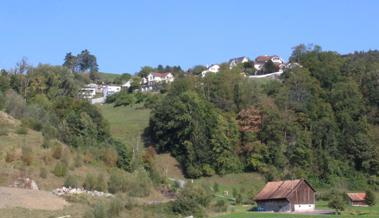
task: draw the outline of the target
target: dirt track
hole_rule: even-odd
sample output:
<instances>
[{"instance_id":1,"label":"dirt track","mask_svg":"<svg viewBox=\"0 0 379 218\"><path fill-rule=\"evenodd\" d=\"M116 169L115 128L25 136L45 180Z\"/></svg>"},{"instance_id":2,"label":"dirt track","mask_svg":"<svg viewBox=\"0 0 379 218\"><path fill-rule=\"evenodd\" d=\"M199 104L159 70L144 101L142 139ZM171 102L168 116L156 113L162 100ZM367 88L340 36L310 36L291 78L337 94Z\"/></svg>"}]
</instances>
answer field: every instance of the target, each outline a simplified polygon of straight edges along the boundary
<instances>
[{"instance_id":1,"label":"dirt track","mask_svg":"<svg viewBox=\"0 0 379 218\"><path fill-rule=\"evenodd\" d=\"M65 206L69 205L65 200L46 191L32 190L13 188L4 187L0 187L0 208L6 208L19 207L31 209L52 210L62 210Z\"/></svg>"}]
</instances>

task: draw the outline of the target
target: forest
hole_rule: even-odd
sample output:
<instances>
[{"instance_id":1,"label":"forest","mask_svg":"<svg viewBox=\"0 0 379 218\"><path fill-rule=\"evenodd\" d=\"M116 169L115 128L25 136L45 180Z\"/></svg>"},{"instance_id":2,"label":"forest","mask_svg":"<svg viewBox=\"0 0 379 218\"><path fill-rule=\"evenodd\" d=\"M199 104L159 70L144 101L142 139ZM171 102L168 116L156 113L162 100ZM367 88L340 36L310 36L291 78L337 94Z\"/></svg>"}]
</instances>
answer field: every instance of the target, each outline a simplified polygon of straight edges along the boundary
<instances>
[{"instance_id":1,"label":"forest","mask_svg":"<svg viewBox=\"0 0 379 218\"><path fill-rule=\"evenodd\" d=\"M307 178L315 184L334 184L338 178L349 178L378 185L377 176L379 172L378 114L379 92L379 51L357 52L345 56L332 51L323 51L320 46L311 46L299 45L294 48L289 61L300 65L285 70L280 79L264 81L250 80L242 76L243 66L230 69L224 64L220 73L210 75L202 79L189 75L175 81L162 99L153 109L150 121L150 135L158 152L170 152L181 164L186 176L192 178L245 171L263 173L268 180L284 178Z\"/></svg>"}]
</instances>

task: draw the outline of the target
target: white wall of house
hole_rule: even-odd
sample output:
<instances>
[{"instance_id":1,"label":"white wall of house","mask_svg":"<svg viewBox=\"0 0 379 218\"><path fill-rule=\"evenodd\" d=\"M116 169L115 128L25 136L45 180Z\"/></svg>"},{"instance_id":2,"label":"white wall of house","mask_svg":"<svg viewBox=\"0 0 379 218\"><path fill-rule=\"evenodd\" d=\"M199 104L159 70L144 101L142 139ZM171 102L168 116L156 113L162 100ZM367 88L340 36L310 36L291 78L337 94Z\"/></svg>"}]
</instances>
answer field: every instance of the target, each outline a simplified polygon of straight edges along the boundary
<instances>
[{"instance_id":1,"label":"white wall of house","mask_svg":"<svg viewBox=\"0 0 379 218\"><path fill-rule=\"evenodd\" d=\"M121 86L107 85L104 88L104 96L107 96L112 95L121 91Z\"/></svg>"},{"instance_id":2,"label":"white wall of house","mask_svg":"<svg viewBox=\"0 0 379 218\"><path fill-rule=\"evenodd\" d=\"M311 211L315 210L315 204L294 204L294 211Z\"/></svg>"}]
</instances>

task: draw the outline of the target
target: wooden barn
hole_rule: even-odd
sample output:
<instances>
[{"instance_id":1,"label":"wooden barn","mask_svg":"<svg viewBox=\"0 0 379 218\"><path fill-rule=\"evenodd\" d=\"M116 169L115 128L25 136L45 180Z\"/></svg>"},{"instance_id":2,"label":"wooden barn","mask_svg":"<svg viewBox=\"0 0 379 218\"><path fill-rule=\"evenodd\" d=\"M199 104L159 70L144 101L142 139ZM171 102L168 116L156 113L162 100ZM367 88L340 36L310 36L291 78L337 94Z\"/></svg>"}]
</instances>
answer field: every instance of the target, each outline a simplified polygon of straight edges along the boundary
<instances>
[{"instance_id":1,"label":"wooden barn","mask_svg":"<svg viewBox=\"0 0 379 218\"><path fill-rule=\"evenodd\" d=\"M315 190L306 180L300 179L298 180L292 180L278 181L268 182L260 192L255 196L255 200L259 208L264 211L286 212L297 211L311 211L315 209Z\"/></svg>"},{"instance_id":2,"label":"wooden barn","mask_svg":"<svg viewBox=\"0 0 379 218\"><path fill-rule=\"evenodd\" d=\"M369 206L366 203L365 199L366 197L366 193L347 193L347 195L349 199L351 205L354 206Z\"/></svg>"}]
</instances>

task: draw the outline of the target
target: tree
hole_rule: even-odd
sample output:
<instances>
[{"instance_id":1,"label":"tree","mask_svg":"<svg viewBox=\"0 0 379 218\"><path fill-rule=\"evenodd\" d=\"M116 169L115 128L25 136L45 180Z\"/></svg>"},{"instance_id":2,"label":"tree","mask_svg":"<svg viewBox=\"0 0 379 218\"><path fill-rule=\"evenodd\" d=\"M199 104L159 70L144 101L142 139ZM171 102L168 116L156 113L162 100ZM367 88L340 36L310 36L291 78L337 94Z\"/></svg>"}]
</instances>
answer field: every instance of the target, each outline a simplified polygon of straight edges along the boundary
<instances>
[{"instance_id":1,"label":"tree","mask_svg":"<svg viewBox=\"0 0 379 218\"><path fill-rule=\"evenodd\" d=\"M182 165L187 176L196 178L202 175L210 175L215 172L222 174L239 171L240 167L240 163L234 152L234 146L236 145L238 137L236 123L220 114L214 107L196 94L192 92L185 92L178 95L173 96L169 93L159 105L153 109L150 121L150 131L153 139L156 143L158 152L170 151L179 161Z\"/></svg>"},{"instance_id":2,"label":"tree","mask_svg":"<svg viewBox=\"0 0 379 218\"><path fill-rule=\"evenodd\" d=\"M341 214L342 213L340 212L345 210L345 204L341 195L339 194L335 195L330 201L329 200L328 207L335 209L337 214Z\"/></svg>"},{"instance_id":3,"label":"tree","mask_svg":"<svg viewBox=\"0 0 379 218\"><path fill-rule=\"evenodd\" d=\"M366 190L366 195L365 200L366 204L370 206L374 206L376 203L376 199L375 195L372 191L368 190L367 192Z\"/></svg>"},{"instance_id":4,"label":"tree","mask_svg":"<svg viewBox=\"0 0 379 218\"><path fill-rule=\"evenodd\" d=\"M176 200L173 204L173 211L182 215L187 216L193 215L195 217L205 217L205 210L208 206L212 198L210 191L203 187L198 185L188 184L180 191Z\"/></svg>"},{"instance_id":5,"label":"tree","mask_svg":"<svg viewBox=\"0 0 379 218\"><path fill-rule=\"evenodd\" d=\"M64 61L63 66L68 68L69 69L73 72L77 72L76 66L77 64L77 57L71 54L73 53L70 52L68 53L67 53L64 59Z\"/></svg>"},{"instance_id":6,"label":"tree","mask_svg":"<svg viewBox=\"0 0 379 218\"><path fill-rule=\"evenodd\" d=\"M268 74L271 73L276 72L278 71L278 67L270 60L268 60L263 66L263 72L264 74Z\"/></svg>"},{"instance_id":7,"label":"tree","mask_svg":"<svg viewBox=\"0 0 379 218\"><path fill-rule=\"evenodd\" d=\"M139 71L137 75L142 78L147 77L148 74L154 71L154 68L149 66L145 66L143 67L142 67L140 71Z\"/></svg>"},{"instance_id":8,"label":"tree","mask_svg":"<svg viewBox=\"0 0 379 218\"><path fill-rule=\"evenodd\" d=\"M203 71L207 70L207 67L206 67L202 65L197 65L195 66L189 70L190 73L197 76L201 74Z\"/></svg>"}]
</instances>

